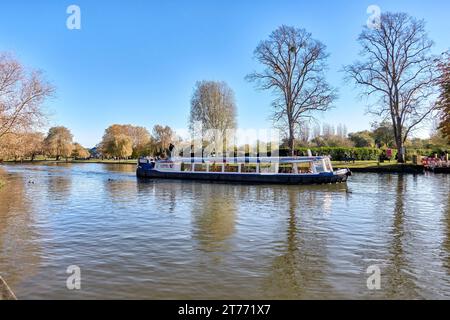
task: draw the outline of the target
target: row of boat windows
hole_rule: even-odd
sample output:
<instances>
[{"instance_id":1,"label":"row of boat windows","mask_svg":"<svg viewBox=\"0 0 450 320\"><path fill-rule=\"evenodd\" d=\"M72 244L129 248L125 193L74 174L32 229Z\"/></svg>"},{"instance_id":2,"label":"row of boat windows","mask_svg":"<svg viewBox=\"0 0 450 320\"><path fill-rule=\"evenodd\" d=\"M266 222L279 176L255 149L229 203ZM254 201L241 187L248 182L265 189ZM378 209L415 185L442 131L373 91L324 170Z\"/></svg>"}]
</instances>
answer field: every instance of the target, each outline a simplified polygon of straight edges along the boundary
<instances>
[{"instance_id":1,"label":"row of boat windows","mask_svg":"<svg viewBox=\"0 0 450 320\"><path fill-rule=\"evenodd\" d=\"M314 163L282 164L278 166L267 164L259 164L259 172L257 164L227 164L222 166L221 164L209 164L209 172L215 172L238 173L240 168L240 173L283 173L287 174L300 173L314 173L314 165L317 172L332 171L331 166L328 168L324 167L322 161ZM195 164L181 163L181 171L188 172L208 172L208 168L207 164ZM193 168L193 164L194 166L194 171Z\"/></svg>"}]
</instances>

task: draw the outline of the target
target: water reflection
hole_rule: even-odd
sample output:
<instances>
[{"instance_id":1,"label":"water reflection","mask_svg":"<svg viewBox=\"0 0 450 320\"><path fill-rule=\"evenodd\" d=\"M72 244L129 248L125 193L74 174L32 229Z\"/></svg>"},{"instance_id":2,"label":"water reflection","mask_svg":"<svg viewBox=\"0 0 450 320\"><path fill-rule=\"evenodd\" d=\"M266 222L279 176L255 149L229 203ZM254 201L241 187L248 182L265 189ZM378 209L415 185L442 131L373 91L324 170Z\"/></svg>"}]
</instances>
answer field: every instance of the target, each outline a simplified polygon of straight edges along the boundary
<instances>
[{"instance_id":1,"label":"water reflection","mask_svg":"<svg viewBox=\"0 0 450 320\"><path fill-rule=\"evenodd\" d=\"M366 174L355 174L347 185L317 186L262 186L200 183L184 181L136 180L134 166L80 165L63 164L58 166L26 165L0 167L0 174L8 183L0 192L0 272L9 281L20 298L125 298L129 299L150 298L222 299L251 298L419 298L450 297L450 202L448 194L450 179L445 176L406 176ZM72 264L82 265L86 282L81 292L71 292L65 289L66 267ZM370 292L366 286L366 267L378 263L382 268L382 291Z\"/></svg>"},{"instance_id":2,"label":"water reflection","mask_svg":"<svg viewBox=\"0 0 450 320\"><path fill-rule=\"evenodd\" d=\"M236 187L225 184L216 185L214 189L207 184L194 184L195 188L195 193L201 194L201 197L195 197L199 199L192 204L192 214L194 227L193 230L193 237L198 240L200 249L207 252L222 252L231 250L231 245L225 241L232 236L235 230L235 224L237 207L236 200Z\"/></svg>"},{"instance_id":3,"label":"water reflection","mask_svg":"<svg viewBox=\"0 0 450 320\"><path fill-rule=\"evenodd\" d=\"M405 238L405 214L406 216L405 205L407 201L405 197L408 187L408 182L404 175L398 175L397 177L395 193L395 203L393 212L392 227L390 231L391 240L389 246L388 268L386 271L387 278L383 282L383 287L385 287L389 298L397 298L401 297L408 298L415 295L415 285L413 280L408 276L408 272L411 272L406 255L404 246Z\"/></svg>"},{"instance_id":4,"label":"water reflection","mask_svg":"<svg viewBox=\"0 0 450 320\"><path fill-rule=\"evenodd\" d=\"M450 197L447 197L446 208L444 209L443 216L443 222L445 233L445 235L443 243L443 247L444 257L443 256L444 262L444 266L446 267L447 271L447 275L450 276Z\"/></svg>"},{"instance_id":5,"label":"water reflection","mask_svg":"<svg viewBox=\"0 0 450 320\"><path fill-rule=\"evenodd\" d=\"M29 201L29 194L34 192L33 187L24 177L8 177L0 167L0 178L7 180L7 184L0 190L0 273L8 282L13 289L23 280L24 276L28 278L35 276L37 272L37 267L40 261L41 249L36 241L40 236L36 226L36 221L33 210L33 203Z\"/></svg>"},{"instance_id":6,"label":"water reflection","mask_svg":"<svg viewBox=\"0 0 450 320\"><path fill-rule=\"evenodd\" d=\"M322 202L322 206L326 211L329 206L328 199L324 198L319 201L312 193L300 200L298 188L289 188L287 192L288 206L288 214L284 250L274 261L272 265L270 274L265 288L272 298L285 299L320 298L320 292L328 292L329 295L332 289L325 281L324 269L327 264L326 235L314 231L315 227L306 222L307 216L306 210L310 207ZM316 296L311 289L313 287L320 288Z\"/></svg>"}]
</instances>

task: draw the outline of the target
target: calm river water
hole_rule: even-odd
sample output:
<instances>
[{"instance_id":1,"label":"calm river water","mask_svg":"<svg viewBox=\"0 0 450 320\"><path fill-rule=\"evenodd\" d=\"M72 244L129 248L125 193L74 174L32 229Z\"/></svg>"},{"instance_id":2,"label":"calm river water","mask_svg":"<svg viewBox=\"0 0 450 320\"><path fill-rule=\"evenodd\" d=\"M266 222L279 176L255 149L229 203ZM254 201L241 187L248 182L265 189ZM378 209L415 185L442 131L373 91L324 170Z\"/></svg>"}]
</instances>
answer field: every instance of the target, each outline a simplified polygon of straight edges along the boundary
<instances>
[{"instance_id":1,"label":"calm river water","mask_svg":"<svg viewBox=\"0 0 450 320\"><path fill-rule=\"evenodd\" d=\"M171 181L137 181L133 165L69 164L65 165L16 165L0 166L0 177L8 183L0 191L0 274L9 282L19 299L96 299L100 298L177 299L256 299L401 298L450 298L450 175L397 175L355 174L347 184L323 186L260 186ZM68 290L66 286L67 268L73 264L81 268L81 290ZM381 271L381 289L372 291L367 288L367 267L377 265Z\"/></svg>"}]
</instances>

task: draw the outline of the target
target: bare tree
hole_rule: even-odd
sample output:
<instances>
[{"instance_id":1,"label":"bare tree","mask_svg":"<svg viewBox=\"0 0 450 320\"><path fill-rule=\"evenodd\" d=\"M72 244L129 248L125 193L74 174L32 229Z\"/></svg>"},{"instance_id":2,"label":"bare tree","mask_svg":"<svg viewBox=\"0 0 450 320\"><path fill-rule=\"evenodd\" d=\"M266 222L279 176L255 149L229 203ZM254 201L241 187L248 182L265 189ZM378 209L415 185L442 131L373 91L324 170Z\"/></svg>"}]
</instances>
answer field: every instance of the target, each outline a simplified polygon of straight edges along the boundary
<instances>
[{"instance_id":1,"label":"bare tree","mask_svg":"<svg viewBox=\"0 0 450 320\"><path fill-rule=\"evenodd\" d=\"M37 71L28 72L20 63L9 55L0 53L0 139L10 132L17 131L29 131L35 126L40 123L44 116L42 105L46 99L53 93L53 87L42 79L41 73Z\"/></svg>"},{"instance_id":2,"label":"bare tree","mask_svg":"<svg viewBox=\"0 0 450 320\"><path fill-rule=\"evenodd\" d=\"M190 130L194 132L196 123L200 123L202 126L202 130L201 134L203 139L218 139L225 137L227 129L232 129L236 128L236 105L233 90L224 82L206 81L196 82L195 90L191 100L191 107L189 123ZM211 136L213 137L206 137L205 135L208 131L212 133L217 132L221 137Z\"/></svg>"},{"instance_id":3,"label":"bare tree","mask_svg":"<svg viewBox=\"0 0 450 320\"><path fill-rule=\"evenodd\" d=\"M327 111L336 97L336 91L326 82L324 74L326 67L326 60L328 56L325 45L319 41L312 38L311 34L305 30L287 26L281 26L270 35L268 40L262 41L255 50L254 57L266 68L261 72L255 72L247 76L248 80L257 83L258 87L264 90L271 90L278 96L273 102L274 111L273 118L274 122L285 122L287 126L289 145L292 154L294 153L295 131L305 117L312 117L312 111Z\"/></svg>"},{"instance_id":4,"label":"bare tree","mask_svg":"<svg viewBox=\"0 0 450 320\"><path fill-rule=\"evenodd\" d=\"M435 58L429 53L434 43L427 37L424 20L418 20L404 13L388 13L381 14L380 25L376 28L365 27L358 39L362 47L361 55L365 60L356 62L344 68L348 76L363 88L363 95L370 96L374 95L380 98L377 104L369 107L369 112L392 121L397 149L398 149L398 162L405 162L405 155L404 144L412 130L416 128L432 111L435 107L429 100L434 91L435 78L434 74L435 66Z\"/></svg>"}]
</instances>

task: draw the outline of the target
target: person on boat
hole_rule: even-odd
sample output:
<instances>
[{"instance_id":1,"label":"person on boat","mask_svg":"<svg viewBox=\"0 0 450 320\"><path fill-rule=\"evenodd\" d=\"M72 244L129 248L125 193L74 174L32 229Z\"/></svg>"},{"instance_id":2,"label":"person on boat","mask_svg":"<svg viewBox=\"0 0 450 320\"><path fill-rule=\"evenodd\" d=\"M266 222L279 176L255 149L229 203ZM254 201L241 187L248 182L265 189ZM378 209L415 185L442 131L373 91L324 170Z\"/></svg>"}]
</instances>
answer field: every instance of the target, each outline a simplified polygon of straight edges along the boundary
<instances>
[{"instance_id":1,"label":"person on boat","mask_svg":"<svg viewBox=\"0 0 450 320\"><path fill-rule=\"evenodd\" d=\"M173 152L175 148L175 147L171 142L168 149L168 152L169 150L168 155L169 157L167 158L171 159L173 156Z\"/></svg>"}]
</instances>

